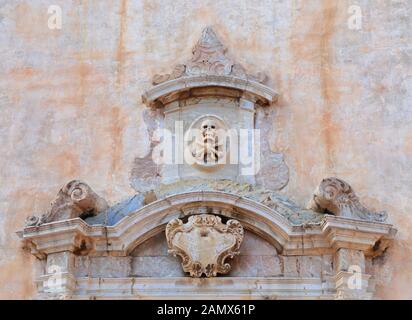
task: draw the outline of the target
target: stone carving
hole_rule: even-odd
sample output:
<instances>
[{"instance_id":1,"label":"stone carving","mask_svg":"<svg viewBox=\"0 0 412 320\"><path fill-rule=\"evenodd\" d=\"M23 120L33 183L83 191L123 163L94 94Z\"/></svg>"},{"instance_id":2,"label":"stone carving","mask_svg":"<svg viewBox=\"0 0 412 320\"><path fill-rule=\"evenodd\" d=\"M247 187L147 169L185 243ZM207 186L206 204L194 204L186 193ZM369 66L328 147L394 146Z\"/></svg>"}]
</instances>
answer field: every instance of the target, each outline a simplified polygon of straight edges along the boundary
<instances>
[{"instance_id":1,"label":"stone carving","mask_svg":"<svg viewBox=\"0 0 412 320\"><path fill-rule=\"evenodd\" d=\"M162 83L166 81L171 80L182 77L185 73L186 66L182 64L178 64L180 65L176 65L172 73L168 74L157 74L153 77L152 81L153 85L156 85Z\"/></svg>"},{"instance_id":2,"label":"stone carving","mask_svg":"<svg viewBox=\"0 0 412 320\"><path fill-rule=\"evenodd\" d=\"M315 191L313 196L309 204L309 209L319 212L333 214L339 216L350 218L367 220L371 221L384 222L387 218L387 212L374 212L369 210L361 204L352 187L346 182L340 179L333 177L323 179L321 183Z\"/></svg>"},{"instance_id":3,"label":"stone carving","mask_svg":"<svg viewBox=\"0 0 412 320\"><path fill-rule=\"evenodd\" d=\"M241 78L248 79L261 83L263 83L267 80L267 76L260 72L255 75L251 75L246 72L243 66L232 62L226 55L227 50L218 39L212 28L208 27L203 30L202 35L192 51L193 56L190 61L185 64L180 64L175 67L172 73L168 74L158 74L153 77L153 85L157 85L166 81L176 79L185 76L212 75L230 75Z\"/></svg>"},{"instance_id":4,"label":"stone carving","mask_svg":"<svg viewBox=\"0 0 412 320\"><path fill-rule=\"evenodd\" d=\"M191 61L186 66L186 75L192 75L211 74L218 75L228 75L231 73L233 64L225 55L227 49L222 45L211 28L207 28L203 30L202 36L192 51L193 55Z\"/></svg>"},{"instance_id":5,"label":"stone carving","mask_svg":"<svg viewBox=\"0 0 412 320\"><path fill-rule=\"evenodd\" d=\"M57 221L66 219L70 219L78 217L84 218L89 216L93 216L107 209L108 205L106 201L95 193L86 183L77 180L73 180L66 184L59 192L55 200L51 204L51 206L48 212L40 217L31 216L26 219L26 226L34 226L53 221Z\"/></svg>"},{"instance_id":6,"label":"stone carving","mask_svg":"<svg viewBox=\"0 0 412 320\"><path fill-rule=\"evenodd\" d=\"M244 233L243 228L239 221L231 219L225 224L221 222L221 218L214 215L202 214L190 216L187 223L184 224L182 220L178 219L171 220L166 227L166 236L169 249L169 253L182 258L182 267L185 272L189 272L191 277L200 277L204 274L208 277L215 277L217 273L226 274L231 270L230 264L224 261L228 258L232 258L239 253L239 249L242 242Z\"/></svg>"},{"instance_id":7,"label":"stone carving","mask_svg":"<svg viewBox=\"0 0 412 320\"><path fill-rule=\"evenodd\" d=\"M218 136L218 128L217 124L215 120L211 118L206 118L201 124L199 129L199 133L196 137L195 141L192 142L191 146L191 153L194 158L198 164L205 165L214 165L222 158L223 154L222 148L223 142Z\"/></svg>"}]
</instances>

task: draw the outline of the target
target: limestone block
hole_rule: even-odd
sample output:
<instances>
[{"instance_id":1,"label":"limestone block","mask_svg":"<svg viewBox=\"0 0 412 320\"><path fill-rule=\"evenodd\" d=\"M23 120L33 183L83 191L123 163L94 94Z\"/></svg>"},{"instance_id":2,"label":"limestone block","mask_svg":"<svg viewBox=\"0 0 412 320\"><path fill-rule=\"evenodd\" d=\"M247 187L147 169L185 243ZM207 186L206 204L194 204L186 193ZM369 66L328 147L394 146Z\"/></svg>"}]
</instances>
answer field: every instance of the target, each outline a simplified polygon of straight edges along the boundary
<instances>
[{"instance_id":1,"label":"limestone block","mask_svg":"<svg viewBox=\"0 0 412 320\"><path fill-rule=\"evenodd\" d=\"M231 261L232 268L230 272L230 276L237 277L257 277L258 275L258 270L261 264L261 256L240 255Z\"/></svg>"},{"instance_id":2,"label":"limestone block","mask_svg":"<svg viewBox=\"0 0 412 320\"><path fill-rule=\"evenodd\" d=\"M259 267L258 268L257 276L262 277L277 277L282 276L282 265L280 257L276 255L277 256L269 255L264 255L260 257L261 262Z\"/></svg>"},{"instance_id":3,"label":"limestone block","mask_svg":"<svg viewBox=\"0 0 412 320\"><path fill-rule=\"evenodd\" d=\"M270 141L272 133L272 127L274 120L273 110L265 111L262 107L258 107L256 114L256 128L260 130L260 151L263 156L260 157L260 169L257 174L256 179L256 183L267 189L276 191L284 188L287 184L289 180L289 168L284 159L283 154L272 150L270 146Z\"/></svg>"},{"instance_id":4,"label":"limestone block","mask_svg":"<svg viewBox=\"0 0 412 320\"><path fill-rule=\"evenodd\" d=\"M299 256L282 256L283 268L283 273L285 277L299 277L300 275L300 265L301 261Z\"/></svg>"},{"instance_id":5,"label":"limestone block","mask_svg":"<svg viewBox=\"0 0 412 320\"><path fill-rule=\"evenodd\" d=\"M255 256L276 256L277 252L275 248L269 243L257 235L249 231L245 230L244 235L244 239L241 245L240 251L242 256L248 255Z\"/></svg>"},{"instance_id":6,"label":"limestone block","mask_svg":"<svg viewBox=\"0 0 412 320\"><path fill-rule=\"evenodd\" d=\"M267 255L241 255L232 262L233 268L231 272L231 276L262 277L276 277L280 276L289 277L295 277L316 278L321 276L321 269L322 257L318 256L289 256Z\"/></svg>"},{"instance_id":7,"label":"limestone block","mask_svg":"<svg viewBox=\"0 0 412 320\"><path fill-rule=\"evenodd\" d=\"M71 272L73 269L75 260L75 256L71 252L65 251L63 252L53 253L48 255L47 258L46 271L47 273L64 272Z\"/></svg>"},{"instance_id":8,"label":"limestone block","mask_svg":"<svg viewBox=\"0 0 412 320\"><path fill-rule=\"evenodd\" d=\"M299 271L299 275L302 277L319 277L321 276L322 268L322 257L320 256L304 256L300 257Z\"/></svg>"},{"instance_id":9,"label":"limestone block","mask_svg":"<svg viewBox=\"0 0 412 320\"><path fill-rule=\"evenodd\" d=\"M185 275L177 258L170 256L138 256L132 258L132 267L131 272L133 276L140 277L184 277Z\"/></svg>"},{"instance_id":10,"label":"limestone block","mask_svg":"<svg viewBox=\"0 0 412 320\"><path fill-rule=\"evenodd\" d=\"M94 277L110 277L108 278L128 277L131 272L131 265L132 257L91 257L90 260L89 272L89 276Z\"/></svg>"},{"instance_id":11,"label":"limestone block","mask_svg":"<svg viewBox=\"0 0 412 320\"><path fill-rule=\"evenodd\" d=\"M160 233L156 235L145 241L133 250L130 255L134 257L157 257L168 256L168 248L166 240L163 233Z\"/></svg>"},{"instance_id":12,"label":"limestone block","mask_svg":"<svg viewBox=\"0 0 412 320\"><path fill-rule=\"evenodd\" d=\"M365 272L365 259L364 252L359 250L354 250L342 248L336 252L334 260L335 271L347 271L354 268L353 266L360 268L362 272Z\"/></svg>"},{"instance_id":13,"label":"limestone block","mask_svg":"<svg viewBox=\"0 0 412 320\"><path fill-rule=\"evenodd\" d=\"M331 276L334 274L333 267L333 255L322 255L322 276L327 277Z\"/></svg>"},{"instance_id":14,"label":"limestone block","mask_svg":"<svg viewBox=\"0 0 412 320\"><path fill-rule=\"evenodd\" d=\"M74 273L76 277L88 277L90 272L90 257L86 256L76 256L75 259L74 269Z\"/></svg>"}]
</instances>

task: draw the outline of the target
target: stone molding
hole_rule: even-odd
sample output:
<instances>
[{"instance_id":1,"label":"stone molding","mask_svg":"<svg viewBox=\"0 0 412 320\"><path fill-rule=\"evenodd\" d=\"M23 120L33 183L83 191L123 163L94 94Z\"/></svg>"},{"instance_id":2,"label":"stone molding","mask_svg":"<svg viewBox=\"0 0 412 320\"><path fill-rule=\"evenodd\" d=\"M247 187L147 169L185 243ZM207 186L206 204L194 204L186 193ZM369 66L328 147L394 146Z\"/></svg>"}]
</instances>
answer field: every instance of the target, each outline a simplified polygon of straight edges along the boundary
<instances>
[{"instance_id":1,"label":"stone molding","mask_svg":"<svg viewBox=\"0 0 412 320\"><path fill-rule=\"evenodd\" d=\"M207 282L200 278L145 278L77 278L77 287L72 299L159 299L163 300L172 299L186 300L201 299L271 299L335 299L335 284L332 279L308 278L246 278L226 277L208 278Z\"/></svg>"},{"instance_id":2,"label":"stone molding","mask_svg":"<svg viewBox=\"0 0 412 320\"><path fill-rule=\"evenodd\" d=\"M266 206L274 210L286 218L293 225L297 225L319 223L323 217L325 213L318 213L311 210L303 209L286 197L279 194L271 190L248 183L241 183L230 180L215 180L191 179L189 180L182 180L175 183L167 184L162 185L154 191L157 199L162 199L166 197L180 193L193 192L207 192L211 191L216 192L222 192L243 198L250 199Z\"/></svg>"},{"instance_id":3,"label":"stone molding","mask_svg":"<svg viewBox=\"0 0 412 320\"><path fill-rule=\"evenodd\" d=\"M189 273L191 277L200 277L204 274L208 277L215 277L217 273L226 274L230 271L231 265L225 261L228 258L232 258L240 253L239 251L243 238L243 228L239 221L232 219L225 224L221 222L221 218L217 216L208 214L195 215L190 216L187 223L183 223L182 219L174 219L169 222L166 227L166 236L169 249L169 253L182 258L182 266L184 271Z\"/></svg>"},{"instance_id":4,"label":"stone molding","mask_svg":"<svg viewBox=\"0 0 412 320\"><path fill-rule=\"evenodd\" d=\"M295 299L372 299L374 290L373 276L366 273L365 260L381 255L393 240L396 232L393 226L376 219L370 219L371 214L358 215L355 210L364 210L350 186L338 179L325 179L315 195L315 203L322 212L323 219L301 224L293 224L288 216L299 214L299 209L274 196L268 198L266 191L249 189L242 185L226 183L232 192L203 190L174 193L173 188L160 191L161 199L156 199L131 213L114 225L90 225L81 218L86 214L92 214L107 207L107 203L91 190L89 186L79 181L72 181L62 188L47 215L17 233L31 253L46 262L45 273L36 278L39 299L127 298L152 299L180 298L185 299L210 298L220 294L225 298L241 298L245 296L255 299ZM113 257L129 256L136 247L153 236L165 231L171 252L183 257L183 269L196 277L206 274L211 281L200 289L186 279L201 280L194 278L127 278L120 279L104 277L83 279L75 276L74 260L76 256ZM334 262L333 273L321 278L253 278L237 277L213 278L219 273L227 273L231 266L224 261L227 256L232 257L238 253L243 234L243 227L271 243L282 256L300 256L333 255ZM190 248L184 246L177 249L173 239L178 232L194 229L203 233L205 228L234 235L233 245L224 246L217 250L213 258L201 263L192 258L199 247L198 243ZM352 289L352 283L355 276L361 289ZM346 205L354 206L351 210L339 205L339 200ZM176 290L174 283L180 283L182 291ZM342 214L336 209L346 210L352 214ZM53 284L57 278L59 283L57 289ZM220 217L229 221L223 224ZM359 274L353 274L354 270L359 270ZM128 285L131 290L123 290Z\"/></svg>"},{"instance_id":5,"label":"stone molding","mask_svg":"<svg viewBox=\"0 0 412 320\"><path fill-rule=\"evenodd\" d=\"M142 96L142 101L150 107L164 107L164 105L183 98L187 98L193 95L196 96L194 90L206 87L210 87L208 91L202 91L201 94L205 96L209 95L212 96L227 95L228 91L218 91L214 88L226 88L238 91L236 95L264 106L276 102L278 95L275 91L264 85L254 81L240 78L234 76L212 75L200 75L198 76L191 76L170 80L156 86L145 92ZM229 93L229 96L233 96L235 93Z\"/></svg>"},{"instance_id":6,"label":"stone molding","mask_svg":"<svg viewBox=\"0 0 412 320\"><path fill-rule=\"evenodd\" d=\"M147 205L121 220L115 226L89 225L79 218L48 223L38 226L28 227L17 233L35 255L41 257L54 252L65 251L87 253L95 255L104 255L110 252L114 255L125 256L138 245L159 232L163 231L170 220L177 218L182 218L195 212L217 214L228 218L237 220L247 229L262 237L277 248L278 252L286 255L319 254L328 254L341 247L365 251L366 255L375 255L381 253L391 242L396 232L392 225L378 222L358 220L329 215L325 215L321 223L298 226L293 225L283 216L275 210L249 199L222 192L204 192L190 192L170 196Z\"/></svg>"},{"instance_id":7,"label":"stone molding","mask_svg":"<svg viewBox=\"0 0 412 320\"><path fill-rule=\"evenodd\" d=\"M334 177L330 177L322 180L322 181L315 191L313 196L308 206L308 208L317 212L328 213L343 217L373 221L384 222L387 218L387 212L374 212L368 209L362 204L351 186L346 182L340 179Z\"/></svg>"}]
</instances>

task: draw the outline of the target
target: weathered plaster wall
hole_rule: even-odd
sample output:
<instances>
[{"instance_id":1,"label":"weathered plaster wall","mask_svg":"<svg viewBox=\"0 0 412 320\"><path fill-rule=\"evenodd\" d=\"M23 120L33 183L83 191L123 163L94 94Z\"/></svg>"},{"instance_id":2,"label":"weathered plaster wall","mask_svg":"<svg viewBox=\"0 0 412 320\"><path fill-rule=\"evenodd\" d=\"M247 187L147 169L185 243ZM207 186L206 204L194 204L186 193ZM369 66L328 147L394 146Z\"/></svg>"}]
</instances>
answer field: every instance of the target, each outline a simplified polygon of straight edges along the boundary
<instances>
[{"instance_id":1,"label":"weathered plaster wall","mask_svg":"<svg viewBox=\"0 0 412 320\"><path fill-rule=\"evenodd\" d=\"M283 152L290 169L290 183L282 192L290 196L303 206L322 177L335 175L349 182L368 206L389 211L389 219L399 230L394 246L372 264L382 275L377 284L377 298L412 298L412 219L410 211L412 187L412 134L410 32L411 1L361 0L324 1L318 0L214 1L98 0L80 1L46 0L26 1L7 0L0 2L0 140L2 147L0 162L0 298L32 298L34 293L32 256L23 251L14 232L23 226L25 217L33 213L43 213L60 187L73 177L85 180L99 193L113 203L134 193L130 177L135 158L147 156L150 144L148 130L143 115L144 107L140 97L155 73L169 72L172 65L187 60L204 26L212 25L232 57L252 71L266 70L270 79L269 85L280 93L280 100L268 117L272 124L270 145L273 151ZM47 9L50 4L60 5L63 11L62 30L50 30L47 26ZM348 7L357 3L363 10L363 25L361 30L350 30L347 25Z\"/></svg>"}]
</instances>

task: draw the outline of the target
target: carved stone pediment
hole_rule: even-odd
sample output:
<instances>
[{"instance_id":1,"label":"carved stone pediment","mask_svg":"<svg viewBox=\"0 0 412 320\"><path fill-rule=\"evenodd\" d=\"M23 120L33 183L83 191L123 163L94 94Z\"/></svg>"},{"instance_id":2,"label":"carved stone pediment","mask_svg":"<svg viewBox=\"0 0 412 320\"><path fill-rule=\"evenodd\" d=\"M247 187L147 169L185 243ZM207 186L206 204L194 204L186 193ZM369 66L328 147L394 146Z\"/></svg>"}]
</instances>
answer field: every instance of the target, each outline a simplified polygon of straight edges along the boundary
<instances>
[{"instance_id":1,"label":"carved stone pediment","mask_svg":"<svg viewBox=\"0 0 412 320\"><path fill-rule=\"evenodd\" d=\"M267 77L264 73L260 72L255 75L248 74L242 65L235 63L225 55L227 50L224 45L220 42L215 33L210 26L203 30L202 35L192 51L192 57L187 63L176 65L171 74L158 74L154 76L152 81L155 86L169 80L180 78L186 76L213 75L222 75L227 76L231 75L237 77L252 80L263 84L267 79Z\"/></svg>"},{"instance_id":2,"label":"carved stone pediment","mask_svg":"<svg viewBox=\"0 0 412 320\"><path fill-rule=\"evenodd\" d=\"M171 220L166 227L166 237L170 251L174 256L179 255L182 259L182 267L185 272L189 272L191 277L201 277L203 273L208 277L214 277L219 273L225 274L229 272L231 268L230 264L225 262L226 258L232 258L239 253L239 249L242 242L244 233L243 228L239 221L231 219L225 224L221 222L221 218L215 215L204 214L191 216L186 224L180 219Z\"/></svg>"}]
</instances>

